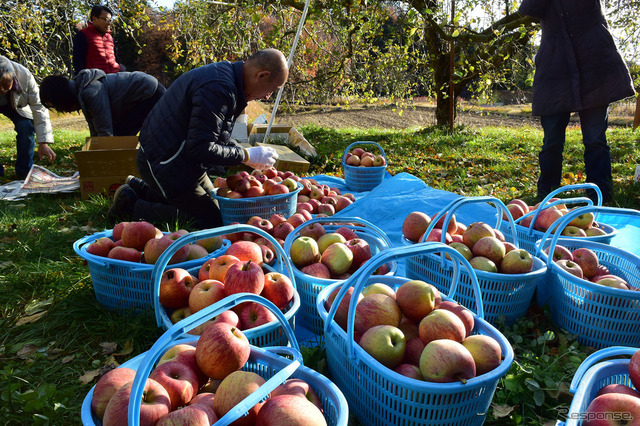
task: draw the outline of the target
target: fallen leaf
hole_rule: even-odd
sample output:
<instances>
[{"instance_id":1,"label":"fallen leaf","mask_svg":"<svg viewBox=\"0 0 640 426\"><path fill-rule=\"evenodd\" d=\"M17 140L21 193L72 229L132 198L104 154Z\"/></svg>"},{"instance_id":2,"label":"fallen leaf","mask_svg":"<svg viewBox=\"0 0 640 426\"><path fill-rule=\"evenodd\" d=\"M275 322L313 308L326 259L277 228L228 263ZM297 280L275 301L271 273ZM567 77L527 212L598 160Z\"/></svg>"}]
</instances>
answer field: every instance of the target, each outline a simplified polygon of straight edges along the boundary
<instances>
[{"instance_id":1,"label":"fallen leaf","mask_svg":"<svg viewBox=\"0 0 640 426\"><path fill-rule=\"evenodd\" d=\"M35 300L29 303L25 309L25 313L28 315L32 315L39 312L46 310L53 302L53 298L50 298L46 300Z\"/></svg>"},{"instance_id":2,"label":"fallen leaf","mask_svg":"<svg viewBox=\"0 0 640 426\"><path fill-rule=\"evenodd\" d=\"M103 342L99 344L102 348L102 353L105 354L111 354L115 352L117 347L117 343L113 342Z\"/></svg>"},{"instance_id":3,"label":"fallen leaf","mask_svg":"<svg viewBox=\"0 0 640 426\"><path fill-rule=\"evenodd\" d=\"M95 370L86 371L83 375L79 377L79 381L83 384L87 384L93 381L93 379L99 375L101 370L97 369Z\"/></svg>"},{"instance_id":4,"label":"fallen leaf","mask_svg":"<svg viewBox=\"0 0 640 426\"><path fill-rule=\"evenodd\" d=\"M45 315L46 315L47 311L43 311L36 314L23 317L22 317L17 321L15 325L18 326L26 324L34 323L35 322Z\"/></svg>"},{"instance_id":5,"label":"fallen leaf","mask_svg":"<svg viewBox=\"0 0 640 426\"><path fill-rule=\"evenodd\" d=\"M32 354L38 350L37 346L32 344L28 344L23 347L19 350L18 349L17 354L18 358L23 359L28 359Z\"/></svg>"},{"instance_id":6,"label":"fallen leaf","mask_svg":"<svg viewBox=\"0 0 640 426\"><path fill-rule=\"evenodd\" d=\"M127 341L122 351L112 354L115 356L123 356L128 355L132 353L134 349L133 344L130 342L132 341Z\"/></svg>"},{"instance_id":7,"label":"fallen leaf","mask_svg":"<svg viewBox=\"0 0 640 426\"><path fill-rule=\"evenodd\" d=\"M514 407L512 406L501 404L494 404L492 403L491 405L493 409L493 413L494 417L498 418L502 418L508 416L514 409Z\"/></svg>"},{"instance_id":8,"label":"fallen leaf","mask_svg":"<svg viewBox=\"0 0 640 426\"><path fill-rule=\"evenodd\" d=\"M65 364L70 362L76 356L72 354L73 355L68 355L62 358L61 363L61 364Z\"/></svg>"}]
</instances>

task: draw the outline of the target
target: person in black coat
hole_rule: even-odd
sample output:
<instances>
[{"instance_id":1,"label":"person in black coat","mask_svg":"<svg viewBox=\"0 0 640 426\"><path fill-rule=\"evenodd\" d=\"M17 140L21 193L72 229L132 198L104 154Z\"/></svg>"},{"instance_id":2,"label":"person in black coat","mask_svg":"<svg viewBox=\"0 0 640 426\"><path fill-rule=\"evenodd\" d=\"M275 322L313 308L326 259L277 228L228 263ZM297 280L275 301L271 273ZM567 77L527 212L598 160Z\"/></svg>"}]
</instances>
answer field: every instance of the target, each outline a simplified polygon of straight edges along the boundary
<instances>
[{"instance_id":1,"label":"person in black coat","mask_svg":"<svg viewBox=\"0 0 640 426\"><path fill-rule=\"evenodd\" d=\"M45 77L40 86L40 94L42 103L48 108L53 108L60 112L71 112L82 110L89 127L91 136L134 136L138 134L147 115L165 92L165 88L154 76L141 72L123 72L107 74L98 69L83 69L72 81L63 76L55 75Z\"/></svg>"},{"instance_id":2,"label":"person in black coat","mask_svg":"<svg viewBox=\"0 0 640 426\"><path fill-rule=\"evenodd\" d=\"M192 70L180 76L169 88L147 117L140 132L137 165L142 180L132 177L115 192L113 204L108 214L108 219L145 220L154 223L168 223L173 226L177 220L186 221L198 229L214 228L223 225L221 215L212 193L214 187L206 171L214 167L245 164L255 169L263 169L273 166L277 158L276 150L269 147L242 148L231 136L235 121L251 100L266 99L286 82L288 75L287 61L282 52L275 49L265 49L255 53L245 61L212 63Z\"/></svg>"},{"instance_id":3,"label":"person in black coat","mask_svg":"<svg viewBox=\"0 0 640 426\"><path fill-rule=\"evenodd\" d=\"M566 129L572 112L579 112L583 140L586 180L599 186L605 202L611 200L612 180L610 151L606 138L608 123L608 107L610 103L631 96L635 93L629 71L615 44L602 11L600 0L523 0L519 9L520 13L540 20L542 33L540 47L535 57L536 72L534 76L532 110L533 115L540 116L544 134L543 145L539 155L540 174L537 185L538 197L542 198L561 184L563 154ZM590 192L589 196L595 199L595 194Z\"/></svg>"}]
</instances>

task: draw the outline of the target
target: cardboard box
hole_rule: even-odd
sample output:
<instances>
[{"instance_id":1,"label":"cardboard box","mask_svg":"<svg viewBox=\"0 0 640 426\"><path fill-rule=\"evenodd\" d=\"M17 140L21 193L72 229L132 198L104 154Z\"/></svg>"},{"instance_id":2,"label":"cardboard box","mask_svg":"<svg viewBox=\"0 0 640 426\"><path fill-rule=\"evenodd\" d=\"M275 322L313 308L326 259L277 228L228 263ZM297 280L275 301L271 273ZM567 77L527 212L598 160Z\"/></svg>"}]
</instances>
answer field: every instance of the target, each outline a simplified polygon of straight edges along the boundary
<instances>
[{"instance_id":1,"label":"cardboard box","mask_svg":"<svg viewBox=\"0 0 640 426\"><path fill-rule=\"evenodd\" d=\"M80 177L80 186L82 199L86 199L92 194L103 194L110 197L118 186L122 185L128 175L139 176L136 163L138 141L137 136L128 136L124 137L89 137L81 150L74 153Z\"/></svg>"},{"instance_id":2,"label":"cardboard box","mask_svg":"<svg viewBox=\"0 0 640 426\"><path fill-rule=\"evenodd\" d=\"M254 124L247 125L247 130L249 133L249 143L253 145L259 142L279 141L291 147L298 147L303 154L311 156L315 156L316 152L314 148L304 137L298 130L291 126L281 125L272 125L268 140L264 141L268 124Z\"/></svg>"},{"instance_id":3,"label":"cardboard box","mask_svg":"<svg viewBox=\"0 0 640 426\"><path fill-rule=\"evenodd\" d=\"M275 169L282 171L290 171L298 175L304 175L309 169L310 163L302 157L284 145L280 145L257 143L253 146L265 146L274 148L278 154L278 159L275 164ZM240 145L246 148L252 146L248 143Z\"/></svg>"}]
</instances>

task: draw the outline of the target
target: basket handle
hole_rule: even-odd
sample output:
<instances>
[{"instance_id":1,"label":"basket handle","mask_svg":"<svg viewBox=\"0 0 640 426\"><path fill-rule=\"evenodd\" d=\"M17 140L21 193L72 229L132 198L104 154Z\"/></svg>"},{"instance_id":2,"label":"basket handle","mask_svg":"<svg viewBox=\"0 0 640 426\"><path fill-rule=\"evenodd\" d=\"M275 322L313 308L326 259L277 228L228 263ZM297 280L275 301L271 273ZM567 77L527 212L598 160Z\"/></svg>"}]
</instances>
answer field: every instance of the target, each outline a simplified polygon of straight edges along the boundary
<instances>
[{"instance_id":1,"label":"basket handle","mask_svg":"<svg viewBox=\"0 0 640 426\"><path fill-rule=\"evenodd\" d=\"M455 249L442 243L434 242L426 242L407 246L395 247L381 251L374 256L350 277L345 282L341 287L332 304L324 326L326 335L335 314L338 306L350 287L354 287L350 302L347 326L348 340L348 348L350 356L355 360L354 337L354 321L357 299L368 279L378 267L392 260L397 260L417 255L423 255L433 252L446 252L452 255L452 259L457 259L468 271L474 291L478 317L484 319L483 305L480 287L475 272L467 260ZM460 276L460 270L457 262L454 262L453 274L450 295L455 294Z\"/></svg>"},{"instance_id":2,"label":"basket handle","mask_svg":"<svg viewBox=\"0 0 640 426\"><path fill-rule=\"evenodd\" d=\"M160 282L163 273L169 261L175 252L185 245L203 239L235 232L251 232L259 235L265 238L271 243L274 248L275 254L279 256L281 272L283 265L286 270L294 288L296 288L295 279L291 262L284 250L276 240L269 233L251 225L241 224L236 224L210 229L192 232L180 237L167 247L158 259L152 271L151 280L153 291L152 296L157 326L162 327L163 323L162 312L163 308L159 301Z\"/></svg>"},{"instance_id":3,"label":"basket handle","mask_svg":"<svg viewBox=\"0 0 640 426\"><path fill-rule=\"evenodd\" d=\"M627 355L630 357L637 352L640 351L640 349L623 346L615 346L609 347L597 351L587 357L578 368L575 373L570 386L570 392L574 395L583 377L589 368L599 361L610 357Z\"/></svg>"},{"instance_id":4,"label":"basket handle","mask_svg":"<svg viewBox=\"0 0 640 426\"><path fill-rule=\"evenodd\" d=\"M554 251L558 240L561 236L561 233L556 231L557 230L563 229L575 218L582 214L591 212L598 213L610 213L618 215L624 215L640 217L640 211L632 209L607 207L603 206L583 206L570 211L554 222L547 230L542 237L536 244L536 256L539 256L551 234L554 233L549 244L549 252L551 255ZM553 256L547 256L547 267L550 268L553 261Z\"/></svg>"},{"instance_id":5,"label":"basket handle","mask_svg":"<svg viewBox=\"0 0 640 426\"><path fill-rule=\"evenodd\" d=\"M346 160L346 156L347 154L353 146L358 145L374 145L380 150L381 154L385 159L386 160L387 158L383 148L378 144L376 142L370 141L357 141L352 143L345 149L345 150L342 157L342 162L343 164Z\"/></svg>"},{"instance_id":6,"label":"basket handle","mask_svg":"<svg viewBox=\"0 0 640 426\"><path fill-rule=\"evenodd\" d=\"M572 204L585 203L590 206L593 206L593 201L586 197L577 197L575 198L560 199L544 204L540 203L539 207L532 211L527 213L521 217L516 220L518 224L526 218L531 217L533 218L527 228L528 235L531 235L534 231L533 227L541 211L554 206L562 204Z\"/></svg>"},{"instance_id":7,"label":"basket handle","mask_svg":"<svg viewBox=\"0 0 640 426\"><path fill-rule=\"evenodd\" d=\"M365 225L359 229L365 228L369 228L376 233L378 237L384 241L388 248L393 246L391 242L383 230L367 220L357 217L338 217L332 216L330 217L315 217L305 222L300 225L287 235L284 245L284 253L290 253L291 246L294 240L298 237L301 230L307 226L315 223L338 224L344 224L359 223Z\"/></svg>"},{"instance_id":8,"label":"basket handle","mask_svg":"<svg viewBox=\"0 0 640 426\"><path fill-rule=\"evenodd\" d=\"M153 367L164 352L189 331L205 322L211 318L244 302L257 302L268 308L279 320L293 349L300 352L300 348L294 334L293 330L281 311L270 301L258 295L250 293L238 293L227 297L187 317L173 325L164 333L160 337L149 350L139 366L133 382L129 404L128 418L130 424L137 424L140 413L140 403L146 381ZM300 365L298 358L294 357L293 370L289 375ZM265 397L265 393L256 402ZM194 336L194 340L200 337Z\"/></svg>"},{"instance_id":9,"label":"basket handle","mask_svg":"<svg viewBox=\"0 0 640 426\"><path fill-rule=\"evenodd\" d=\"M592 189L596 192L597 196L597 200L596 205L601 207L603 198L601 191L597 185L589 182L585 182L585 183L566 185L556 189L552 191L541 201L540 206L544 205L552 198L559 194L564 192L568 192L578 190L583 190Z\"/></svg>"}]
</instances>

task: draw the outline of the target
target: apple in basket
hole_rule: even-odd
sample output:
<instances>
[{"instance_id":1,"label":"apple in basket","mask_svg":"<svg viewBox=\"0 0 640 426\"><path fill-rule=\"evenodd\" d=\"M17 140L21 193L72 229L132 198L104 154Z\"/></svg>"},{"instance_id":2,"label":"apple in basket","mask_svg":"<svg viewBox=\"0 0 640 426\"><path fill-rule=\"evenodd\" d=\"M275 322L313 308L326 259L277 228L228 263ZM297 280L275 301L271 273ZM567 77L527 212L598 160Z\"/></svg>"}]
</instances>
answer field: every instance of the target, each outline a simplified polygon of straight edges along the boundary
<instances>
[{"instance_id":1,"label":"apple in basket","mask_svg":"<svg viewBox=\"0 0 640 426\"><path fill-rule=\"evenodd\" d=\"M447 244L451 247L457 250L466 260L470 260L473 256L471 249L462 242L456 241L451 242L453 243ZM450 258L449 254L445 254L446 258L450 260ZM461 237L460 235L456 235L456 236Z\"/></svg>"},{"instance_id":2,"label":"apple in basket","mask_svg":"<svg viewBox=\"0 0 640 426\"><path fill-rule=\"evenodd\" d=\"M115 242L111 239L107 237L100 237L95 241L87 246L87 252L94 255L103 257L107 257L110 250L115 247Z\"/></svg>"},{"instance_id":3,"label":"apple in basket","mask_svg":"<svg viewBox=\"0 0 640 426\"><path fill-rule=\"evenodd\" d=\"M369 244L366 240L357 237L347 241L346 245L353 254L353 259L349 271L353 272L359 268L363 264L372 257L371 250Z\"/></svg>"},{"instance_id":4,"label":"apple in basket","mask_svg":"<svg viewBox=\"0 0 640 426\"><path fill-rule=\"evenodd\" d=\"M252 241L238 241L231 244L227 250L226 255L234 256L240 260L245 262L250 260L260 266L263 261L262 256L262 252L258 244Z\"/></svg>"},{"instance_id":5,"label":"apple in basket","mask_svg":"<svg viewBox=\"0 0 640 426\"><path fill-rule=\"evenodd\" d=\"M605 231L601 228L595 226L591 226L585 230L585 233L587 237L600 236L606 235L606 231Z\"/></svg>"},{"instance_id":6,"label":"apple in basket","mask_svg":"<svg viewBox=\"0 0 640 426\"><path fill-rule=\"evenodd\" d=\"M224 240L222 235L218 235L196 241L195 244L204 247L209 254L221 248L223 244Z\"/></svg>"},{"instance_id":7,"label":"apple in basket","mask_svg":"<svg viewBox=\"0 0 640 426\"><path fill-rule=\"evenodd\" d=\"M218 419L213 408L213 404L212 401L210 406L203 403L195 404L190 404L171 412L160 419L156 425L157 426L171 426L178 425L201 426L208 426L215 423Z\"/></svg>"},{"instance_id":8,"label":"apple in basket","mask_svg":"<svg viewBox=\"0 0 640 426\"><path fill-rule=\"evenodd\" d=\"M298 396L306 399L316 406L319 410L323 411L322 402L315 390L304 380L297 378L290 378L271 392L271 397L275 397L281 395L287 395Z\"/></svg>"},{"instance_id":9,"label":"apple in basket","mask_svg":"<svg viewBox=\"0 0 640 426\"><path fill-rule=\"evenodd\" d=\"M293 263L298 269L316 262L320 261L320 252L317 241L311 237L305 236L298 237L292 242L289 255Z\"/></svg>"},{"instance_id":10,"label":"apple in basket","mask_svg":"<svg viewBox=\"0 0 640 426\"><path fill-rule=\"evenodd\" d=\"M308 400L295 395L279 395L268 399L260 409L256 418L256 426L283 425L316 425L320 426L327 425L326 421L321 410Z\"/></svg>"},{"instance_id":11,"label":"apple in basket","mask_svg":"<svg viewBox=\"0 0 640 426\"><path fill-rule=\"evenodd\" d=\"M585 237L587 236L585 230L582 229L574 226L567 226L562 230L561 234L562 236L575 237Z\"/></svg>"},{"instance_id":12,"label":"apple in basket","mask_svg":"<svg viewBox=\"0 0 640 426\"><path fill-rule=\"evenodd\" d=\"M250 260L245 262L241 261L230 266L225 275L224 282L224 286L227 296L238 293L247 292L249 293L260 294L264 287L264 273L261 267L256 263Z\"/></svg>"},{"instance_id":13,"label":"apple in basket","mask_svg":"<svg viewBox=\"0 0 640 426\"><path fill-rule=\"evenodd\" d=\"M278 319L268 308L261 304L253 302L245 303L241 305L242 307L239 316L242 329L246 330L260 326L276 320Z\"/></svg>"},{"instance_id":14,"label":"apple in basket","mask_svg":"<svg viewBox=\"0 0 640 426\"><path fill-rule=\"evenodd\" d=\"M529 211L529 207L527 203L524 200L520 199L513 199L507 203L507 207L510 205L514 204L520 206L522 210L526 213L530 212Z\"/></svg>"},{"instance_id":15,"label":"apple in basket","mask_svg":"<svg viewBox=\"0 0 640 426\"><path fill-rule=\"evenodd\" d=\"M119 241L122 237L122 232L124 228L129 222L125 221L121 222L120 222L115 225L114 226L112 230L112 237L114 241Z\"/></svg>"},{"instance_id":16,"label":"apple in basket","mask_svg":"<svg viewBox=\"0 0 640 426\"><path fill-rule=\"evenodd\" d=\"M224 283L216 280L207 279L196 284L189 294L188 303L191 313L195 313L221 300L227 296Z\"/></svg>"},{"instance_id":17,"label":"apple in basket","mask_svg":"<svg viewBox=\"0 0 640 426\"><path fill-rule=\"evenodd\" d=\"M94 415L101 421L102 421L108 403L117 390L135 378L136 371L132 369L124 367L120 367L111 370L106 373L100 378L95 386L91 403L91 409Z\"/></svg>"},{"instance_id":18,"label":"apple in basket","mask_svg":"<svg viewBox=\"0 0 640 426\"><path fill-rule=\"evenodd\" d=\"M491 371L499 366L502 360L502 352L498 341L491 337L486 335L477 334L466 337L462 342L463 346L468 349L472 355L475 362L476 370L476 374L480 375Z\"/></svg>"},{"instance_id":19,"label":"apple in basket","mask_svg":"<svg viewBox=\"0 0 640 426\"><path fill-rule=\"evenodd\" d=\"M395 291L389 286L385 284L381 283L373 283L363 288L361 294L365 297L371 294L383 294L388 296L395 300L397 295Z\"/></svg>"},{"instance_id":20,"label":"apple in basket","mask_svg":"<svg viewBox=\"0 0 640 426\"><path fill-rule=\"evenodd\" d=\"M320 237L326 234L326 230L322 224L318 223L312 223L307 225L300 230L300 236L304 236L312 238L317 241Z\"/></svg>"},{"instance_id":21,"label":"apple in basket","mask_svg":"<svg viewBox=\"0 0 640 426\"><path fill-rule=\"evenodd\" d=\"M108 254L108 258L113 259L132 262L139 263L142 259L142 253L138 250L134 248L122 246L117 246L110 250Z\"/></svg>"},{"instance_id":22,"label":"apple in basket","mask_svg":"<svg viewBox=\"0 0 640 426\"><path fill-rule=\"evenodd\" d=\"M343 274L349 270L353 261L353 252L349 249L345 243L334 243L330 245L322 252L320 261L328 268L332 275L338 275Z\"/></svg>"},{"instance_id":23,"label":"apple in basket","mask_svg":"<svg viewBox=\"0 0 640 426\"><path fill-rule=\"evenodd\" d=\"M522 274L531 272L533 268L533 258L530 253L523 249L515 249L505 254L500 264L499 272L506 274Z\"/></svg>"},{"instance_id":24,"label":"apple in basket","mask_svg":"<svg viewBox=\"0 0 640 426\"><path fill-rule=\"evenodd\" d=\"M187 404L197 392L199 388L199 381L195 371L185 364L175 361L170 361L157 366L151 373L149 377L162 385L169 394L171 403L171 411L175 410L179 407Z\"/></svg>"},{"instance_id":25,"label":"apple in basket","mask_svg":"<svg viewBox=\"0 0 640 426\"><path fill-rule=\"evenodd\" d=\"M510 204L506 205L506 207L509 212L514 220L516 220L525 215L528 211L523 210L523 209L520 205L513 203L515 204ZM507 217L506 213L503 213L503 219L507 221Z\"/></svg>"},{"instance_id":26,"label":"apple in basket","mask_svg":"<svg viewBox=\"0 0 640 426\"><path fill-rule=\"evenodd\" d=\"M640 399L640 392L637 391L629 386L621 384L609 384L600 389L596 394L596 397L604 394L611 393L620 393L630 395Z\"/></svg>"},{"instance_id":27,"label":"apple in basket","mask_svg":"<svg viewBox=\"0 0 640 426\"><path fill-rule=\"evenodd\" d=\"M239 263L241 261L236 256L225 254L220 256L207 260L200 269L199 274L200 279L211 279L224 282L224 278L229 268L235 263Z\"/></svg>"},{"instance_id":28,"label":"apple in basket","mask_svg":"<svg viewBox=\"0 0 640 426\"><path fill-rule=\"evenodd\" d=\"M419 322L432 311L433 311L441 299L440 292L432 285L420 280L411 280L402 284L396 291L396 301L405 317L413 321Z\"/></svg>"},{"instance_id":29,"label":"apple in basket","mask_svg":"<svg viewBox=\"0 0 640 426\"><path fill-rule=\"evenodd\" d=\"M482 238L488 236L495 237L495 230L489 225L483 222L474 222L467 227L463 234L463 241L471 250L475 243Z\"/></svg>"},{"instance_id":30,"label":"apple in basket","mask_svg":"<svg viewBox=\"0 0 640 426\"><path fill-rule=\"evenodd\" d=\"M556 245L554 248L553 257L553 261L557 261L563 259L573 261L573 256L571 252L567 247L560 245ZM547 247L544 251L547 255L548 257L549 251L549 247Z\"/></svg>"},{"instance_id":31,"label":"apple in basket","mask_svg":"<svg viewBox=\"0 0 640 426\"><path fill-rule=\"evenodd\" d=\"M435 309L422 319L419 324L419 334L422 341L426 344L432 341L440 339L449 339L458 342L462 342L466 336L466 329L464 324L458 316L449 310L443 309Z\"/></svg>"},{"instance_id":32,"label":"apple in basket","mask_svg":"<svg viewBox=\"0 0 640 426\"><path fill-rule=\"evenodd\" d=\"M631 424L637 424L640 419L640 399L630 395L619 393L609 393L598 396L590 402L585 412L585 420L582 425L608 425ZM623 418L627 420L621 422Z\"/></svg>"},{"instance_id":33,"label":"apple in basket","mask_svg":"<svg viewBox=\"0 0 640 426\"><path fill-rule=\"evenodd\" d=\"M155 238L150 240L145 244L144 249L145 262L149 264L155 264L160 256L175 240L168 234L159 238ZM180 263L186 261L189 254L189 245L184 245L169 259L168 264Z\"/></svg>"},{"instance_id":34,"label":"apple in basket","mask_svg":"<svg viewBox=\"0 0 640 426\"><path fill-rule=\"evenodd\" d=\"M159 301L164 307L176 309L188 305L189 301L189 296L192 289L197 283L197 279L190 274L189 272L182 268L173 268L163 272L160 283L159 294Z\"/></svg>"},{"instance_id":35,"label":"apple in basket","mask_svg":"<svg viewBox=\"0 0 640 426\"><path fill-rule=\"evenodd\" d=\"M487 258L483 256L475 256L468 260L473 269L489 272L498 272L497 266L492 260Z\"/></svg>"},{"instance_id":36,"label":"apple in basket","mask_svg":"<svg viewBox=\"0 0 640 426\"><path fill-rule=\"evenodd\" d=\"M419 336L417 336L407 340L405 350L405 354L403 360L404 363L407 363L412 365L419 366L420 357L426 345L422 341ZM404 338L407 338L406 334Z\"/></svg>"},{"instance_id":37,"label":"apple in basket","mask_svg":"<svg viewBox=\"0 0 640 426\"><path fill-rule=\"evenodd\" d=\"M455 382L460 381L464 383L467 380L476 376L476 371L475 362L471 353L460 343L453 340L445 339L440 339L429 342L425 347L420 357L419 366L421 372L424 380L438 383Z\"/></svg>"},{"instance_id":38,"label":"apple in basket","mask_svg":"<svg viewBox=\"0 0 640 426\"><path fill-rule=\"evenodd\" d=\"M334 316L334 320L342 329L346 330L347 323L349 311L350 300L353 294L353 287L350 287L340 302ZM329 312L334 301L340 290L340 288L336 288L330 295L327 299L325 303L325 309ZM361 293L358 296L358 305L364 298Z\"/></svg>"},{"instance_id":39,"label":"apple in basket","mask_svg":"<svg viewBox=\"0 0 640 426\"><path fill-rule=\"evenodd\" d=\"M555 207L546 208L539 212L538 216L534 224L534 227L536 230L544 232L557 220L563 216L563 212L554 206Z\"/></svg>"},{"instance_id":40,"label":"apple in basket","mask_svg":"<svg viewBox=\"0 0 640 426\"><path fill-rule=\"evenodd\" d=\"M494 262L497 265L499 265L506 253L506 249L503 242L501 242L498 238L489 236L490 237L484 237L479 240L474 244L472 248L472 252L474 256L482 256L487 258Z\"/></svg>"},{"instance_id":41,"label":"apple in basket","mask_svg":"<svg viewBox=\"0 0 640 426\"><path fill-rule=\"evenodd\" d=\"M265 379L255 373L247 371L234 371L226 376L220 384L215 394L214 401L214 410L219 418L223 416L250 394L256 391L261 385L265 383ZM255 425L256 417L265 402L264 401L256 404L247 411L247 415L239 419L232 424L236 425Z\"/></svg>"},{"instance_id":42,"label":"apple in basket","mask_svg":"<svg viewBox=\"0 0 640 426\"><path fill-rule=\"evenodd\" d=\"M383 365L388 368L393 369L401 363L404 357L406 345L406 340L404 335L400 329L391 325L379 325L367 329L362 335L358 343L366 352Z\"/></svg>"},{"instance_id":43,"label":"apple in basket","mask_svg":"<svg viewBox=\"0 0 640 426\"><path fill-rule=\"evenodd\" d=\"M264 287L261 295L271 301L281 310L285 309L293 299L294 293L294 289L293 284L287 275L277 272L270 272L265 275Z\"/></svg>"},{"instance_id":44,"label":"apple in basket","mask_svg":"<svg viewBox=\"0 0 640 426\"><path fill-rule=\"evenodd\" d=\"M209 377L213 379L223 379L232 372L238 370L244 366L248 359L250 354L250 345L248 340L244 334L238 328L224 322L219 322L212 325L205 330L199 339L196 345L196 359L201 371Z\"/></svg>"},{"instance_id":45,"label":"apple in basket","mask_svg":"<svg viewBox=\"0 0 640 426\"><path fill-rule=\"evenodd\" d=\"M140 221L136 222L129 222L123 229L121 238L124 246L134 248L140 251L144 249L146 243L150 240L156 238L156 229L154 225L145 221Z\"/></svg>"},{"instance_id":46,"label":"apple in basket","mask_svg":"<svg viewBox=\"0 0 640 426\"><path fill-rule=\"evenodd\" d=\"M586 248L578 248L572 251L573 261L579 265L582 269L584 278L588 279L594 276L598 270L599 262L597 255L593 250Z\"/></svg>"},{"instance_id":47,"label":"apple in basket","mask_svg":"<svg viewBox=\"0 0 640 426\"><path fill-rule=\"evenodd\" d=\"M195 346L188 344L177 344L168 349L160 358L157 363L156 367L168 362L179 362L188 366L191 370L195 372L198 379L198 389L208 381L208 377L202 372L198 366L196 358L196 350Z\"/></svg>"},{"instance_id":48,"label":"apple in basket","mask_svg":"<svg viewBox=\"0 0 640 426\"><path fill-rule=\"evenodd\" d=\"M393 370L397 373L402 375L413 379L422 381L423 379L420 370L416 365L410 364L400 364Z\"/></svg>"},{"instance_id":49,"label":"apple in basket","mask_svg":"<svg viewBox=\"0 0 640 426\"><path fill-rule=\"evenodd\" d=\"M475 324L474 316L472 312L461 304L457 302L453 301L442 301L438 303L437 308L451 311L455 314L460 318L464 325L465 329L465 336L469 336L474 328Z\"/></svg>"},{"instance_id":50,"label":"apple in basket","mask_svg":"<svg viewBox=\"0 0 640 426\"><path fill-rule=\"evenodd\" d=\"M416 211L409 213L403 222L402 229L402 233L404 237L413 242L418 242L420 238L428 228L431 221L431 217L422 212Z\"/></svg>"},{"instance_id":51,"label":"apple in basket","mask_svg":"<svg viewBox=\"0 0 640 426\"><path fill-rule=\"evenodd\" d=\"M636 389L640 389L640 350L638 350L632 356L629 363L629 376L632 383Z\"/></svg>"},{"instance_id":52,"label":"apple in basket","mask_svg":"<svg viewBox=\"0 0 640 426\"><path fill-rule=\"evenodd\" d=\"M331 274L329 270L325 265L320 262L317 262L306 266L301 269L301 272L308 275L323 279L331 279Z\"/></svg>"},{"instance_id":53,"label":"apple in basket","mask_svg":"<svg viewBox=\"0 0 640 426\"><path fill-rule=\"evenodd\" d=\"M171 403L169 394L161 384L149 377L145 384L140 409L140 424L156 424L158 420L170 412ZM132 388L133 380L123 386L113 395L106 408L102 424L104 426L116 426L123 425L128 423L128 406Z\"/></svg>"},{"instance_id":54,"label":"apple in basket","mask_svg":"<svg viewBox=\"0 0 640 426\"><path fill-rule=\"evenodd\" d=\"M360 334L375 326L380 325L391 325L395 327L399 325L402 318L402 312L395 299L383 294L370 294L358 302L356 309L354 320L354 327Z\"/></svg>"},{"instance_id":55,"label":"apple in basket","mask_svg":"<svg viewBox=\"0 0 640 426\"><path fill-rule=\"evenodd\" d=\"M562 259L555 262L559 267L573 275L579 278L583 278L583 273L582 268L578 264L573 261Z\"/></svg>"},{"instance_id":56,"label":"apple in basket","mask_svg":"<svg viewBox=\"0 0 640 426\"><path fill-rule=\"evenodd\" d=\"M594 222L595 216L593 212L586 212L574 218L570 221L568 225L577 227L581 229L586 230L592 226Z\"/></svg>"}]
</instances>

